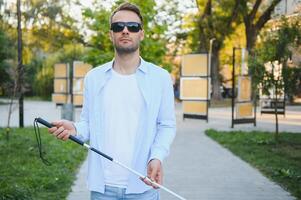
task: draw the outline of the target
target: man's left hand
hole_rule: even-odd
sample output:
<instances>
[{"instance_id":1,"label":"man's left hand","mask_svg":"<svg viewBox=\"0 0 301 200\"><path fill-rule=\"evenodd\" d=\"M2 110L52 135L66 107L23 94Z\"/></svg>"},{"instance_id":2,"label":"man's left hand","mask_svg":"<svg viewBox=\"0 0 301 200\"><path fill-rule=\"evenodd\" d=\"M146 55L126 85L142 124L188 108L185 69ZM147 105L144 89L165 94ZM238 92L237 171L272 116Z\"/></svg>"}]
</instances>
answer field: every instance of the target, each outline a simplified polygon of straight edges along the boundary
<instances>
[{"instance_id":1,"label":"man's left hand","mask_svg":"<svg viewBox=\"0 0 301 200\"><path fill-rule=\"evenodd\" d=\"M163 176L163 171L161 163L161 161L157 159L153 159L148 163L147 174L148 178L149 178L157 183L161 185L162 184ZM148 181L144 179L143 182L148 185L153 187L153 188L157 189L159 188L155 186Z\"/></svg>"}]
</instances>

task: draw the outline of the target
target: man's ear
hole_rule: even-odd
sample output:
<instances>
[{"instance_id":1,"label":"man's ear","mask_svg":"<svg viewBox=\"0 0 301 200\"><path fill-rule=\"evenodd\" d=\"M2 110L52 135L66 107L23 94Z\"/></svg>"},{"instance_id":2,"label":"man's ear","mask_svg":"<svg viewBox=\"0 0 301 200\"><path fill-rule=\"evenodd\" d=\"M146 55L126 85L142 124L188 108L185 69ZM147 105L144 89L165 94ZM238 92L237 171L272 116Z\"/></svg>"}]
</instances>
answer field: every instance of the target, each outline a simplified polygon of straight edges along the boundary
<instances>
[{"instance_id":1,"label":"man's ear","mask_svg":"<svg viewBox=\"0 0 301 200\"><path fill-rule=\"evenodd\" d=\"M140 40L141 42L144 38L144 30L141 30L141 35Z\"/></svg>"}]
</instances>

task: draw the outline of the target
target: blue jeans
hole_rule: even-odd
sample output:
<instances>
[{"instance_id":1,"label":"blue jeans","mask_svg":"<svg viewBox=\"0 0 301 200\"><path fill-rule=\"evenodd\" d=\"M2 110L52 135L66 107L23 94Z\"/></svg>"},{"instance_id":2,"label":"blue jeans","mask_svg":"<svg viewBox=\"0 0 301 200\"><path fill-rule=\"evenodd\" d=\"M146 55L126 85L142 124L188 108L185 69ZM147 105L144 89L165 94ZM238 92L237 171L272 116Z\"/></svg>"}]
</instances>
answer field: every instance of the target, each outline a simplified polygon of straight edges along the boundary
<instances>
[{"instance_id":1,"label":"blue jeans","mask_svg":"<svg viewBox=\"0 0 301 200\"><path fill-rule=\"evenodd\" d=\"M159 191L154 189L151 189L143 193L131 194L125 194L125 188L121 188L109 186L105 186L105 190L104 194L99 192L91 191L91 200L159 200Z\"/></svg>"}]
</instances>

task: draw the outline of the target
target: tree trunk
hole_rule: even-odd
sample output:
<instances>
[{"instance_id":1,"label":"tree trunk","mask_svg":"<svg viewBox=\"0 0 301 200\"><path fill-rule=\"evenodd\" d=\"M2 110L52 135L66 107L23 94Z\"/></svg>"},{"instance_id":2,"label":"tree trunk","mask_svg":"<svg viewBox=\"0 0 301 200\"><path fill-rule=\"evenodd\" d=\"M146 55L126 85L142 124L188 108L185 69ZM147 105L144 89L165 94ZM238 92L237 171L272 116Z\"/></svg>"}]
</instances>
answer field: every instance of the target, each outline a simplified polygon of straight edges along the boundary
<instances>
[{"instance_id":1,"label":"tree trunk","mask_svg":"<svg viewBox=\"0 0 301 200\"><path fill-rule=\"evenodd\" d=\"M256 43L257 36L259 32L264 26L271 18L272 13L277 5L281 0L271 0L269 6L262 12L261 10L261 15L258 15L258 11L260 6L263 2L262 0L256 0L250 12L245 12L243 13L244 17L244 22L246 30L247 46L248 52L249 50L250 55L253 55L253 49ZM243 6L247 7L248 4L246 0Z\"/></svg>"},{"instance_id":2,"label":"tree trunk","mask_svg":"<svg viewBox=\"0 0 301 200\"><path fill-rule=\"evenodd\" d=\"M220 82L219 65L219 54L220 48L219 48L214 45L213 46L212 52L211 69L211 75L212 81L211 79L212 89L212 99L216 100L220 100L221 98L221 93L220 88L221 84Z\"/></svg>"},{"instance_id":3,"label":"tree trunk","mask_svg":"<svg viewBox=\"0 0 301 200\"><path fill-rule=\"evenodd\" d=\"M275 126L276 124L275 139L277 143L279 140L279 132L278 117L278 107L277 109L278 105L278 98L277 91L278 87L277 89L277 83L275 86L276 90L275 88L276 92L275 90L275 110L274 108L275 114L275 122L276 120Z\"/></svg>"},{"instance_id":4,"label":"tree trunk","mask_svg":"<svg viewBox=\"0 0 301 200\"><path fill-rule=\"evenodd\" d=\"M256 27L246 27L245 31L246 35L246 47L250 56L253 56L254 55L253 50L254 50L254 46L255 46L258 33L258 31L254 28Z\"/></svg>"}]
</instances>

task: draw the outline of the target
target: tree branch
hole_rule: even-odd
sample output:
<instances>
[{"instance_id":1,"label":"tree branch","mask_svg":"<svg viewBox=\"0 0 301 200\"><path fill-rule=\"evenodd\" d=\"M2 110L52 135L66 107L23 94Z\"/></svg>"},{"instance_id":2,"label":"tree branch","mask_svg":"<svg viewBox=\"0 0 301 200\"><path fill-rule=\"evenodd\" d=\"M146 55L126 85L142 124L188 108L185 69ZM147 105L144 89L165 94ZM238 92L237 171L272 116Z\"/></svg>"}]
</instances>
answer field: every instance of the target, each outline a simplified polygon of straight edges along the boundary
<instances>
[{"instance_id":1,"label":"tree branch","mask_svg":"<svg viewBox=\"0 0 301 200\"><path fill-rule=\"evenodd\" d=\"M260 30L271 17L271 15L274 10L274 9L276 6L281 0L273 0L273 2L271 4L259 18L255 25L256 29Z\"/></svg>"},{"instance_id":2,"label":"tree branch","mask_svg":"<svg viewBox=\"0 0 301 200\"><path fill-rule=\"evenodd\" d=\"M235 0L235 4L232 10L232 12L228 22L227 23L227 27L231 26L232 22L237 18L238 14L238 10L240 3L241 0Z\"/></svg>"},{"instance_id":3,"label":"tree branch","mask_svg":"<svg viewBox=\"0 0 301 200\"><path fill-rule=\"evenodd\" d=\"M202 16L203 19L205 16L210 16L211 15L212 5L211 0L208 0L205 7L204 12Z\"/></svg>"},{"instance_id":4,"label":"tree branch","mask_svg":"<svg viewBox=\"0 0 301 200\"><path fill-rule=\"evenodd\" d=\"M256 0L255 4L254 4L253 8L250 13L249 15L248 13L248 17L250 21L253 21L255 17L259 7L262 2L262 0Z\"/></svg>"}]
</instances>

